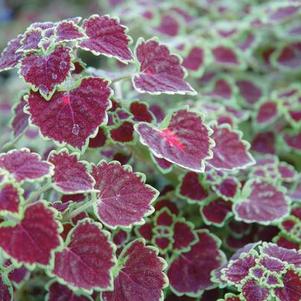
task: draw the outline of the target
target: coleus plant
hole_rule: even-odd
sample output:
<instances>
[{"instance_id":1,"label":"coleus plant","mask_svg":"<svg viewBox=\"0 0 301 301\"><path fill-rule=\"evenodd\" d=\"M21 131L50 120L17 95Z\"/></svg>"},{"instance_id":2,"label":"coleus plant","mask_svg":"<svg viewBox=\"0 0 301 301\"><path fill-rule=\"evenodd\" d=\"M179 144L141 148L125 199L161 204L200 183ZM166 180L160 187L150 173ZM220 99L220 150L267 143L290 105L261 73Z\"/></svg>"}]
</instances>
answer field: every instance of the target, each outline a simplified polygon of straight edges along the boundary
<instances>
[{"instance_id":1,"label":"coleus plant","mask_svg":"<svg viewBox=\"0 0 301 301\"><path fill-rule=\"evenodd\" d=\"M299 83L300 47L297 36L301 5L294 2L255 4L251 6L244 2L233 6L230 1L201 1L190 6L167 1L160 8L151 1L135 1L137 12L131 12L132 1L108 2L111 11L119 15L122 21L107 15L93 15L83 20L77 17L55 22L33 23L21 34L9 42L0 56L0 72L15 68L26 87L17 98L10 123L13 140L2 146L0 157L0 300L97 301L221 300L226 301L301 301L301 215L300 211L301 189L300 161L301 137L301 87ZM128 33L135 19L138 25L148 23L149 27ZM96 65L88 66L84 58L95 56ZM266 43L273 38L276 42Z\"/></svg>"}]
</instances>

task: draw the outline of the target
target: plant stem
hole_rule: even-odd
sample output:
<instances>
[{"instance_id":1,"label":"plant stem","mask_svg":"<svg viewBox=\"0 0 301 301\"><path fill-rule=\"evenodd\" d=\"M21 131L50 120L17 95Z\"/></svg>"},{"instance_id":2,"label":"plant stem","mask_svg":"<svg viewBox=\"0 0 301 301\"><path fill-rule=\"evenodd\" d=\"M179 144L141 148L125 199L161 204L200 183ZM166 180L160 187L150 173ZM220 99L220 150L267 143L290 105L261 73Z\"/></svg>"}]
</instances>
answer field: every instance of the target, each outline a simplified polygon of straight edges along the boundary
<instances>
[{"instance_id":1,"label":"plant stem","mask_svg":"<svg viewBox=\"0 0 301 301\"><path fill-rule=\"evenodd\" d=\"M92 198L90 201L83 202L81 205L71 212L66 214L64 218L64 220L68 221L75 217L81 213L85 211L91 207L97 201L97 197L96 192L92 192L91 194Z\"/></svg>"},{"instance_id":2,"label":"plant stem","mask_svg":"<svg viewBox=\"0 0 301 301\"><path fill-rule=\"evenodd\" d=\"M43 193L50 189L52 187L52 183L50 182L46 183L45 185L41 186L39 190L32 193L31 194L28 199L27 201L30 203L32 202L36 199Z\"/></svg>"},{"instance_id":3,"label":"plant stem","mask_svg":"<svg viewBox=\"0 0 301 301\"><path fill-rule=\"evenodd\" d=\"M22 135L20 133L20 135L14 138L13 140L9 141L5 144L3 146L1 149L1 152L6 152L14 148L15 148L15 144L21 139Z\"/></svg>"}]
</instances>

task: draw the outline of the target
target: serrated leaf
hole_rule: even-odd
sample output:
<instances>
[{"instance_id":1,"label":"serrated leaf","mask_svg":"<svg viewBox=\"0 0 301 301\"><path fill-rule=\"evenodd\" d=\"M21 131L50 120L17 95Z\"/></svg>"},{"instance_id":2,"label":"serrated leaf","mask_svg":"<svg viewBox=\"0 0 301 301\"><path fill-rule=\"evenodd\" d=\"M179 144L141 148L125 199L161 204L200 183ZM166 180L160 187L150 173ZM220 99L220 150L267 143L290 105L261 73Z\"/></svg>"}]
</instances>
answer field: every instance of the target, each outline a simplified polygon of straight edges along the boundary
<instances>
[{"instance_id":1,"label":"serrated leaf","mask_svg":"<svg viewBox=\"0 0 301 301\"><path fill-rule=\"evenodd\" d=\"M20 42L23 36L22 35L18 35L18 36L10 41L6 47L2 52L0 55L0 72L14 68L15 68L20 61L22 57L22 52L18 52L21 46L21 42Z\"/></svg>"},{"instance_id":2,"label":"serrated leaf","mask_svg":"<svg viewBox=\"0 0 301 301\"><path fill-rule=\"evenodd\" d=\"M110 227L122 226L127 227L134 224L143 222L143 218L153 212L153 209L151 205L152 201L158 196L158 192L150 186L145 184L145 177L140 174L136 174L129 168L125 166L121 166L118 162L114 161L109 163L102 161L97 166L93 166L92 175L96 182L95 188L99 190L98 199L94 207L95 212L101 221Z\"/></svg>"},{"instance_id":3,"label":"serrated leaf","mask_svg":"<svg viewBox=\"0 0 301 301\"><path fill-rule=\"evenodd\" d=\"M14 214L18 214L19 212L19 207L22 200L21 191L20 193L19 189L12 184L8 183L0 184L0 214L2 214L8 212Z\"/></svg>"},{"instance_id":4,"label":"serrated leaf","mask_svg":"<svg viewBox=\"0 0 301 301\"><path fill-rule=\"evenodd\" d=\"M301 283L301 278L300 274L293 270L289 269L283 277L283 287L277 288L275 288L275 295L282 301L299 301L301 297L301 289L300 291Z\"/></svg>"},{"instance_id":5,"label":"serrated leaf","mask_svg":"<svg viewBox=\"0 0 301 301\"><path fill-rule=\"evenodd\" d=\"M31 152L27 148L23 148L19 150L15 149L6 153L0 154L0 170L2 169L9 173L10 176L14 178L18 182L29 180L30 181L37 180L41 180L43 177L52 175L52 165L47 162L42 160L38 154Z\"/></svg>"},{"instance_id":6,"label":"serrated leaf","mask_svg":"<svg viewBox=\"0 0 301 301\"><path fill-rule=\"evenodd\" d=\"M200 179L200 177L198 173L192 172L187 172L183 177L178 188L178 192L179 196L192 201L196 202L200 202L204 200L209 196L207 187L204 186Z\"/></svg>"},{"instance_id":7,"label":"serrated leaf","mask_svg":"<svg viewBox=\"0 0 301 301\"><path fill-rule=\"evenodd\" d=\"M21 46L20 50L23 51L34 51L38 49L39 48L39 44L43 37L42 34L42 30L38 28L34 29L35 28L29 28L24 34L24 35L21 41L22 46Z\"/></svg>"},{"instance_id":8,"label":"serrated leaf","mask_svg":"<svg viewBox=\"0 0 301 301\"><path fill-rule=\"evenodd\" d=\"M92 220L86 219L79 222L69 234L66 240L65 248L55 254L54 266L52 273L69 286L89 292L93 290L98 290L111 289L112 285L112 276L111 274L115 261L114 249L109 241L108 233L101 229L101 224L93 222Z\"/></svg>"},{"instance_id":9,"label":"serrated leaf","mask_svg":"<svg viewBox=\"0 0 301 301\"><path fill-rule=\"evenodd\" d=\"M0 224L0 248L15 261L30 265L38 264L45 266L49 264L53 251L60 246L59 233L59 226L55 219L54 212L46 207L44 203L40 202L36 202L27 206L24 213L22 220L15 224Z\"/></svg>"},{"instance_id":10,"label":"serrated leaf","mask_svg":"<svg viewBox=\"0 0 301 301\"><path fill-rule=\"evenodd\" d=\"M247 142L241 139L241 134L238 132L233 130L228 126L224 125L220 125L213 128L214 133L212 137L214 140L216 145L213 149L213 158L207 162L216 169L227 170L233 170L242 169L246 168L255 163L254 159L248 150L249 146Z\"/></svg>"},{"instance_id":11,"label":"serrated leaf","mask_svg":"<svg viewBox=\"0 0 301 301\"><path fill-rule=\"evenodd\" d=\"M132 54L128 46L131 39L126 35L126 28L120 24L118 20L107 16L92 15L87 19L85 19L82 26L85 32L88 37L79 43L79 47L92 52L94 54L98 55L100 54L116 58L122 62L128 62L132 60Z\"/></svg>"},{"instance_id":12,"label":"serrated leaf","mask_svg":"<svg viewBox=\"0 0 301 301\"><path fill-rule=\"evenodd\" d=\"M115 127L110 130L110 135L113 141L123 143L128 143L133 141L134 139L134 135L133 137L134 131L134 125L132 122L128 121L123 121Z\"/></svg>"},{"instance_id":13,"label":"serrated leaf","mask_svg":"<svg viewBox=\"0 0 301 301\"><path fill-rule=\"evenodd\" d=\"M136 240L125 248L119 258L120 271L114 281L114 288L113 292L106 292L102 293L102 299L105 301L149 301L149 300L158 301L163 299L163 289L166 285L167 281L166 276L162 273L165 267L164 262L156 253L152 248L145 246L144 241Z\"/></svg>"},{"instance_id":14,"label":"serrated leaf","mask_svg":"<svg viewBox=\"0 0 301 301\"><path fill-rule=\"evenodd\" d=\"M209 224L212 224L218 226L222 226L225 221L229 216L232 212L232 203L228 201L226 201L221 198L218 198L211 201L207 204L202 207L201 210L203 216L205 221Z\"/></svg>"},{"instance_id":15,"label":"serrated leaf","mask_svg":"<svg viewBox=\"0 0 301 301\"><path fill-rule=\"evenodd\" d=\"M37 125L44 136L51 138L60 143L66 143L80 149L84 146L88 138L93 135L96 130L106 119L107 114L106 111L110 105L109 99L111 91L108 86L108 82L102 79L90 77L83 79L78 87L70 91L60 92L56 92L47 103L38 93L31 92L28 99L29 111L33 124Z\"/></svg>"},{"instance_id":16,"label":"serrated leaf","mask_svg":"<svg viewBox=\"0 0 301 301\"><path fill-rule=\"evenodd\" d=\"M260 285L257 281L250 279L243 285L242 290L242 294L244 297L246 301L266 301L269 296L270 290Z\"/></svg>"},{"instance_id":17,"label":"serrated leaf","mask_svg":"<svg viewBox=\"0 0 301 301\"><path fill-rule=\"evenodd\" d=\"M243 198L239 202L234 205L234 211L236 218L245 222L255 222L263 224L270 223L280 219L287 215L289 210L288 206L288 202L284 193L284 192L274 185L263 180L258 181L254 180L248 181L243 188L242 193Z\"/></svg>"},{"instance_id":18,"label":"serrated leaf","mask_svg":"<svg viewBox=\"0 0 301 301\"><path fill-rule=\"evenodd\" d=\"M74 21L70 20L65 20L67 21L62 21L57 24L55 31L56 36L56 40L57 42L68 41L74 41L83 38L84 36L83 31L82 33L81 29Z\"/></svg>"},{"instance_id":19,"label":"serrated leaf","mask_svg":"<svg viewBox=\"0 0 301 301\"><path fill-rule=\"evenodd\" d=\"M53 52L47 55L40 55L32 53L27 56L22 60L20 70L20 74L24 77L25 81L33 85L35 89L38 89L41 94L46 98L50 98L54 91L57 85L65 81L71 70L71 60L70 49L62 46L58 46Z\"/></svg>"},{"instance_id":20,"label":"serrated leaf","mask_svg":"<svg viewBox=\"0 0 301 301\"><path fill-rule=\"evenodd\" d=\"M150 39L146 41L142 40L139 41L136 49L136 56L140 66L139 73L133 77L133 83L136 90L141 93L160 94L160 93L173 94L189 94L193 95L197 93L194 90L184 79L185 73L178 57L170 53L168 49L165 45L161 44L155 40Z\"/></svg>"},{"instance_id":21,"label":"serrated leaf","mask_svg":"<svg viewBox=\"0 0 301 301\"><path fill-rule=\"evenodd\" d=\"M142 122L135 126L135 130L139 133L141 143L147 146L155 156L165 159L182 167L197 172L203 172L204 168L204 160L205 160L211 157L212 140L210 138L211 132L204 123L202 119L198 114L183 108L173 113L167 127L163 129L157 128L147 123Z\"/></svg>"},{"instance_id":22,"label":"serrated leaf","mask_svg":"<svg viewBox=\"0 0 301 301\"><path fill-rule=\"evenodd\" d=\"M204 290L211 288L212 284L210 277L210 273L221 266L223 262L223 254L219 249L215 236L206 231L198 231L198 237L199 241L191 247L191 248L188 252L182 253L175 258L169 265L168 274L171 288L175 293L180 295L185 294L196 296L201 295Z\"/></svg>"},{"instance_id":23,"label":"serrated leaf","mask_svg":"<svg viewBox=\"0 0 301 301\"><path fill-rule=\"evenodd\" d=\"M189 223L184 220L179 220L177 221L176 221L173 227L173 238L174 242L173 245L173 249L176 250L182 251L186 249L194 243L197 242L197 236L193 229L193 225Z\"/></svg>"},{"instance_id":24,"label":"serrated leaf","mask_svg":"<svg viewBox=\"0 0 301 301\"><path fill-rule=\"evenodd\" d=\"M12 127L14 132L14 136L16 137L22 134L28 126L29 122L29 115L23 111L26 104L26 101L24 100L24 96L22 96L19 103L17 105L14 109L14 116L12 120Z\"/></svg>"},{"instance_id":25,"label":"serrated leaf","mask_svg":"<svg viewBox=\"0 0 301 301\"><path fill-rule=\"evenodd\" d=\"M95 183L93 177L88 173L87 166L82 162L78 160L78 156L75 154L69 154L66 149L59 152L52 152L49 156L48 161L54 165L53 183L61 192L66 193L80 193L87 192L93 190L94 184Z\"/></svg>"},{"instance_id":26,"label":"serrated leaf","mask_svg":"<svg viewBox=\"0 0 301 301\"><path fill-rule=\"evenodd\" d=\"M134 121L140 121L149 122L149 123L153 121L153 116L146 103L135 101L130 104L130 108L129 109L131 113L132 113L134 117Z\"/></svg>"}]
</instances>

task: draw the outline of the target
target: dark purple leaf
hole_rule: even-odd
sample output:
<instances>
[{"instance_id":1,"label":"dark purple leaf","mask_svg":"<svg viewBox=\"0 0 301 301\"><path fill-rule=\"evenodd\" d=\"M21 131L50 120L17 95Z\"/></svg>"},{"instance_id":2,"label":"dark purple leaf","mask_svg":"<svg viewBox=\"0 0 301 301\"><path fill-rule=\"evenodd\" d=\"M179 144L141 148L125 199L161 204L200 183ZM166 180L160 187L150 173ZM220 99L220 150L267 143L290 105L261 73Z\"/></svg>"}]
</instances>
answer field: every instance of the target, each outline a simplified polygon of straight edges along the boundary
<instances>
[{"instance_id":1,"label":"dark purple leaf","mask_svg":"<svg viewBox=\"0 0 301 301\"><path fill-rule=\"evenodd\" d=\"M106 119L107 114L106 111L110 105L109 99L111 92L107 81L99 78L90 78L83 79L78 87L70 91L62 92L56 92L52 97L49 102L45 101L38 93L31 92L28 101L32 122L40 128L41 133L45 136L53 139L61 143L67 143L77 148L83 148L88 138L93 135L97 129Z\"/></svg>"}]
</instances>

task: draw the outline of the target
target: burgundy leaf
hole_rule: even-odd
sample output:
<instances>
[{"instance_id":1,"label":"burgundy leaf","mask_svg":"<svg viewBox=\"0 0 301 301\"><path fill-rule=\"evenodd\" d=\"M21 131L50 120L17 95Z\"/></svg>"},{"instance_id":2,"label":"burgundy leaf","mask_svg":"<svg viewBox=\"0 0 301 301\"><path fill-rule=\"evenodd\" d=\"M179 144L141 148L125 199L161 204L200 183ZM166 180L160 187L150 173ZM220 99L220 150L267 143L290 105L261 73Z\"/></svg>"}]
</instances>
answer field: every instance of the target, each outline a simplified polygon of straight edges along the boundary
<instances>
[{"instance_id":1,"label":"burgundy leaf","mask_svg":"<svg viewBox=\"0 0 301 301\"><path fill-rule=\"evenodd\" d=\"M122 62L126 63L132 60L132 54L128 46L130 39L126 34L126 28L120 24L118 20L107 16L93 15L83 21L83 28L88 38L87 38L80 42L79 46L84 49L91 52L96 55L102 54L103 55L116 58Z\"/></svg>"},{"instance_id":2,"label":"burgundy leaf","mask_svg":"<svg viewBox=\"0 0 301 301\"><path fill-rule=\"evenodd\" d=\"M41 202L37 202L29 205L25 210L23 219L17 224L0 226L0 247L3 251L15 260L22 263L31 265L36 264L44 265L45 266L49 264L53 251L60 246L59 233L59 226L55 219L54 212L45 206L45 204Z\"/></svg>"},{"instance_id":3,"label":"burgundy leaf","mask_svg":"<svg viewBox=\"0 0 301 301\"><path fill-rule=\"evenodd\" d=\"M134 135L133 137L134 131L134 126L132 122L128 121L124 121L116 127L110 130L110 135L113 141L114 141L122 143L132 142L134 139Z\"/></svg>"},{"instance_id":4,"label":"burgundy leaf","mask_svg":"<svg viewBox=\"0 0 301 301\"><path fill-rule=\"evenodd\" d=\"M223 269L222 272L223 276L222 277L225 281L230 282L234 284L239 284L245 279L246 279L249 274L250 269L256 265L256 261L254 256L252 255L247 255L233 261L228 264L227 268Z\"/></svg>"},{"instance_id":5,"label":"burgundy leaf","mask_svg":"<svg viewBox=\"0 0 301 301\"><path fill-rule=\"evenodd\" d=\"M20 101L14 109L14 116L12 120L12 127L14 132L14 136L16 137L22 134L28 126L29 122L29 115L23 111L26 104L26 102L24 99L24 97L22 97Z\"/></svg>"},{"instance_id":6,"label":"burgundy leaf","mask_svg":"<svg viewBox=\"0 0 301 301\"><path fill-rule=\"evenodd\" d=\"M223 178L221 182L217 184L212 187L218 195L227 200L229 199L231 200L236 196L240 189L241 185L238 179L234 177L228 177L224 179Z\"/></svg>"},{"instance_id":7,"label":"burgundy leaf","mask_svg":"<svg viewBox=\"0 0 301 301\"><path fill-rule=\"evenodd\" d=\"M2 52L0 55L0 72L11 69L17 66L22 57L22 52L18 52L21 46L21 42L20 42L23 36L19 34L19 36L13 39L9 42L7 46Z\"/></svg>"},{"instance_id":8,"label":"burgundy leaf","mask_svg":"<svg viewBox=\"0 0 301 301\"><path fill-rule=\"evenodd\" d=\"M75 154L69 154L67 150L65 149L57 153L58 152L51 152L48 159L54 166L53 184L63 193L80 193L87 192L93 190L94 184L94 180L87 170L87 166L85 166L85 162L78 161L78 156Z\"/></svg>"},{"instance_id":9,"label":"burgundy leaf","mask_svg":"<svg viewBox=\"0 0 301 301\"><path fill-rule=\"evenodd\" d=\"M176 221L173 227L174 234L173 235L174 242L173 245L173 249L183 251L187 249L188 247L197 242L197 236L193 229L193 225L192 224L187 222L183 219L181 220Z\"/></svg>"},{"instance_id":10,"label":"burgundy leaf","mask_svg":"<svg viewBox=\"0 0 301 301\"><path fill-rule=\"evenodd\" d=\"M152 201L156 199L158 195L158 192L150 186L145 184L145 177L140 174L136 174L127 166L122 166L116 161L109 163L102 161L97 166L93 166L92 175L96 181L95 188L99 190L99 194L98 199L94 207L96 214L103 223L110 227L122 226L126 227L143 221L143 217L152 213L153 209L151 205Z\"/></svg>"},{"instance_id":11,"label":"burgundy leaf","mask_svg":"<svg viewBox=\"0 0 301 301\"><path fill-rule=\"evenodd\" d=\"M216 144L213 150L213 158L208 161L210 165L217 169L226 170L233 170L242 169L246 168L255 163L253 158L248 150L249 144L241 138L242 134L239 132L232 130L229 126L225 125L221 125L213 128L214 132L212 137Z\"/></svg>"},{"instance_id":12,"label":"burgundy leaf","mask_svg":"<svg viewBox=\"0 0 301 301\"><path fill-rule=\"evenodd\" d=\"M41 180L43 177L52 175L52 165L47 162L42 160L38 154L30 152L31 151L25 148L18 150L14 149L6 153L0 154L0 169L6 170L16 181L21 182L27 180Z\"/></svg>"},{"instance_id":13,"label":"burgundy leaf","mask_svg":"<svg viewBox=\"0 0 301 301\"><path fill-rule=\"evenodd\" d=\"M101 295L104 301L159 301L163 299L163 288L166 286L167 282L166 276L162 272L165 267L165 262L159 257L157 255L153 248L145 246L144 242L140 240L135 240L123 250L118 260L121 265L119 272L114 281L114 288L113 292L105 292Z\"/></svg>"},{"instance_id":14,"label":"burgundy leaf","mask_svg":"<svg viewBox=\"0 0 301 301\"><path fill-rule=\"evenodd\" d=\"M187 69L190 71L195 72L199 71L203 66L205 58L205 52L203 48L194 46L196 47L192 47L187 55L184 59L182 65Z\"/></svg>"},{"instance_id":15,"label":"burgundy leaf","mask_svg":"<svg viewBox=\"0 0 301 301\"><path fill-rule=\"evenodd\" d=\"M287 145L291 148L297 151L301 151L301 133L292 134L288 133L287 132L284 136L284 140Z\"/></svg>"},{"instance_id":16,"label":"burgundy leaf","mask_svg":"<svg viewBox=\"0 0 301 301\"><path fill-rule=\"evenodd\" d=\"M53 52L48 55L42 56L32 53L25 57L22 61L21 65L20 74L24 77L25 81L33 85L37 89L38 89L43 96L50 99L57 85L65 81L67 77L70 73L71 67L71 60L70 49L62 46L58 46Z\"/></svg>"},{"instance_id":17,"label":"burgundy leaf","mask_svg":"<svg viewBox=\"0 0 301 301\"><path fill-rule=\"evenodd\" d=\"M186 198L189 200L199 202L205 200L208 196L208 189L201 183L199 174L194 172L187 172L182 179L180 186L178 190L179 196Z\"/></svg>"},{"instance_id":18,"label":"burgundy leaf","mask_svg":"<svg viewBox=\"0 0 301 301\"><path fill-rule=\"evenodd\" d=\"M0 300L3 301L13 301L13 289L11 284L6 275L2 272L1 271L0 280Z\"/></svg>"},{"instance_id":19,"label":"burgundy leaf","mask_svg":"<svg viewBox=\"0 0 301 301\"><path fill-rule=\"evenodd\" d=\"M83 38L85 36L84 35L80 28L76 23L71 20L72 21L65 21L59 22L57 26L56 27L55 34L56 32L56 40L57 42L66 41L72 41Z\"/></svg>"},{"instance_id":20,"label":"burgundy leaf","mask_svg":"<svg viewBox=\"0 0 301 301\"><path fill-rule=\"evenodd\" d=\"M81 149L85 144L88 138L94 134L97 129L106 119L106 111L110 105L109 99L111 91L108 86L108 82L102 79L90 77L83 79L78 87L70 91L62 92L56 92L48 103L37 93L31 92L28 101L32 122L40 128L41 133L45 136L53 139L60 143L64 142Z\"/></svg>"},{"instance_id":21,"label":"burgundy leaf","mask_svg":"<svg viewBox=\"0 0 301 301\"><path fill-rule=\"evenodd\" d=\"M268 256L271 257L276 258L282 261L283 262L293 265L297 268L301 268L301 253L294 250L291 250L284 248L278 246L274 244L264 244L262 248L262 252Z\"/></svg>"},{"instance_id":22,"label":"burgundy leaf","mask_svg":"<svg viewBox=\"0 0 301 301\"><path fill-rule=\"evenodd\" d=\"M301 43L299 42L295 42L297 43L292 43L287 45L282 48L277 56L275 61L279 66L288 70L292 70L293 71L298 69L301 65Z\"/></svg>"},{"instance_id":23,"label":"burgundy leaf","mask_svg":"<svg viewBox=\"0 0 301 301\"><path fill-rule=\"evenodd\" d=\"M283 191L277 187L263 180L251 180L244 185L242 192L242 200L234 205L234 210L236 218L245 222L255 222L263 224L273 222L282 218L288 214L288 204L287 200Z\"/></svg>"},{"instance_id":24,"label":"burgundy leaf","mask_svg":"<svg viewBox=\"0 0 301 301\"><path fill-rule=\"evenodd\" d=\"M21 196L22 191L13 185L9 183L5 184L0 185L0 213L7 212L15 214L19 214L19 206L22 200L22 194Z\"/></svg>"},{"instance_id":25,"label":"burgundy leaf","mask_svg":"<svg viewBox=\"0 0 301 301\"><path fill-rule=\"evenodd\" d=\"M262 103L259 108L256 117L256 123L260 125L265 125L272 122L277 116L278 114L278 108L276 103L272 101L267 101L263 103Z\"/></svg>"},{"instance_id":26,"label":"burgundy leaf","mask_svg":"<svg viewBox=\"0 0 301 301\"><path fill-rule=\"evenodd\" d=\"M268 132L257 133L257 135L253 138L252 145L252 150L253 150L259 153L268 154L273 154L276 152L275 148L275 144L276 140L275 135L272 131L266 131Z\"/></svg>"},{"instance_id":27,"label":"burgundy leaf","mask_svg":"<svg viewBox=\"0 0 301 301\"><path fill-rule=\"evenodd\" d=\"M173 113L167 127L163 129L159 129L147 123L142 122L135 126L135 130L139 133L141 143L147 146L154 155L160 158L163 158L169 161L187 169L198 172L202 172L204 169L204 160L205 160L211 157L212 140L210 138L211 132L203 122L202 118L198 114L188 110L182 109Z\"/></svg>"},{"instance_id":28,"label":"burgundy leaf","mask_svg":"<svg viewBox=\"0 0 301 301\"><path fill-rule=\"evenodd\" d=\"M182 253L171 262L169 268L168 273L171 289L178 294L191 294L195 296L201 294L203 290L208 289L213 285L210 278L210 273L214 270L220 267L223 263L224 257L222 252L218 248L219 246L215 237L206 231L199 231L198 236L199 240L196 244L192 246L190 251Z\"/></svg>"},{"instance_id":29,"label":"burgundy leaf","mask_svg":"<svg viewBox=\"0 0 301 301\"><path fill-rule=\"evenodd\" d=\"M92 297L88 296L77 294L68 288L68 287L61 284L57 282L52 282L48 289L49 291L47 301L92 301Z\"/></svg>"},{"instance_id":30,"label":"burgundy leaf","mask_svg":"<svg viewBox=\"0 0 301 301\"><path fill-rule=\"evenodd\" d=\"M170 53L167 47L152 39L146 41L142 40L138 41L136 52L137 59L140 64L140 69L138 74L134 76L133 81L135 89L140 93L161 94L159 93L174 94L189 94L193 95L197 93L194 90L184 79L185 73L178 57Z\"/></svg>"},{"instance_id":31,"label":"burgundy leaf","mask_svg":"<svg viewBox=\"0 0 301 301\"><path fill-rule=\"evenodd\" d=\"M159 158L152 154L151 156L157 166L162 173L167 173L171 171L173 164L170 162L162 158Z\"/></svg>"},{"instance_id":32,"label":"burgundy leaf","mask_svg":"<svg viewBox=\"0 0 301 301\"><path fill-rule=\"evenodd\" d=\"M100 127L98 130L97 135L89 140L89 147L92 148L98 148L104 146L106 142L107 138L106 134L104 129Z\"/></svg>"},{"instance_id":33,"label":"burgundy leaf","mask_svg":"<svg viewBox=\"0 0 301 301\"><path fill-rule=\"evenodd\" d=\"M290 269L289 269L283 277L283 281L284 287L282 288L275 288L275 295L282 301L299 301L301 297L301 275Z\"/></svg>"},{"instance_id":34,"label":"burgundy leaf","mask_svg":"<svg viewBox=\"0 0 301 301\"><path fill-rule=\"evenodd\" d=\"M114 266L115 262L114 250L109 241L108 236L109 234L101 229L101 224L92 221L88 219L84 219L78 223L74 229L69 232L66 242L65 248L55 254L55 261L52 273L55 275L65 283L70 286L90 292L92 290L96 290L111 289L112 285L112 267Z\"/></svg>"},{"instance_id":35,"label":"burgundy leaf","mask_svg":"<svg viewBox=\"0 0 301 301\"><path fill-rule=\"evenodd\" d=\"M266 301L269 296L270 291L268 288L262 287L254 280L249 280L243 285L242 290L242 294L245 298L246 301Z\"/></svg>"},{"instance_id":36,"label":"burgundy leaf","mask_svg":"<svg viewBox=\"0 0 301 301\"><path fill-rule=\"evenodd\" d=\"M246 104L253 105L259 101L263 94L262 89L257 83L251 80L245 79L241 79L236 81L236 85L237 85L241 96L243 100Z\"/></svg>"},{"instance_id":37,"label":"burgundy leaf","mask_svg":"<svg viewBox=\"0 0 301 301\"><path fill-rule=\"evenodd\" d=\"M153 116L148 107L147 104L137 101L135 101L131 103L130 108L130 112L133 114L135 122L136 121L142 121L149 122L149 123L153 121Z\"/></svg>"},{"instance_id":38,"label":"burgundy leaf","mask_svg":"<svg viewBox=\"0 0 301 301\"><path fill-rule=\"evenodd\" d=\"M225 46L218 46L214 48L213 47L212 52L214 59L215 64L219 65L230 66L239 66L240 64L238 56L236 52L232 48Z\"/></svg>"},{"instance_id":39,"label":"burgundy leaf","mask_svg":"<svg viewBox=\"0 0 301 301\"><path fill-rule=\"evenodd\" d=\"M164 35L172 37L178 36L176 35L179 34L181 25L178 19L174 16L170 14L167 14L160 16L160 22L159 26L156 27L155 30Z\"/></svg>"},{"instance_id":40,"label":"burgundy leaf","mask_svg":"<svg viewBox=\"0 0 301 301\"><path fill-rule=\"evenodd\" d=\"M228 201L226 201L220 198L213 200L206 205L203 206L201 210L203 216L206 222L217 226L222 226L225 221L232 211L232 203Z\"/></svg>"}]
</instances>

